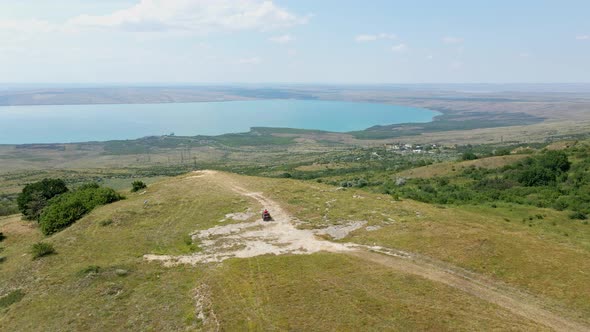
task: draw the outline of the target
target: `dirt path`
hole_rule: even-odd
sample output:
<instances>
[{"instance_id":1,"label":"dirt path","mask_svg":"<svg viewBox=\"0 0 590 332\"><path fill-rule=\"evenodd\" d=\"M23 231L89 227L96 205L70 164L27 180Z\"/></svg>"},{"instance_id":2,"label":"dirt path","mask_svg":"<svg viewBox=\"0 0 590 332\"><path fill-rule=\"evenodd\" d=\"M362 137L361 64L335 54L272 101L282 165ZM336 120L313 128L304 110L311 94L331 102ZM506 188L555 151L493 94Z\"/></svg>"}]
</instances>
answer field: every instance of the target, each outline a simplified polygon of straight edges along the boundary
<instances>
[{"instance_id":1,"label":"dirt path","mask_svg":"<svg viewBox=\"0 0 590 332\"><path fill-rule=\"evenodd\" d=\"M403 272L419 276L429 280L441 283L463 291L508 310L516 314L558 331L590 331L590 327L563 317L543 308L530 296L515 290L511 290L505 286L501 286L489 281L485 281L481 278L472 278L456 272L451 268L444 268L411 258L364 251L359 250L347 254L357 257Z\"/></svg>"},{"instance_id":2,"label":"dirt path","mask_svg":"<svg viewBox=\"0 0 590 332\"><path fill-rule=\"evenodd\" d=\"M218 182L239 194L253 199L273 213L274 222L254 222L219 226L193 234L193 237L201 239L204 249L202 253L185 256L144 255L147 260L159 260L169 265L202 263L207 262L219 262L232 257L251 257L267 254L308 254L320 251L343 253L406 273L444 284L460 290L499 306L512 312L558 331L590 331L590 327L563 317L545 308L534 297L503 284L491 281L473 273L437 260L423 256L398 250L374 246L366 246L350 243L337 243L316 238L321 232L297 229L293 224L295 219L282 209L279 204L259 193L249 191L235 183L230 177L224 174L209 171L200 173L191 178L214 177Z\"/></svg>"}]
</instances>

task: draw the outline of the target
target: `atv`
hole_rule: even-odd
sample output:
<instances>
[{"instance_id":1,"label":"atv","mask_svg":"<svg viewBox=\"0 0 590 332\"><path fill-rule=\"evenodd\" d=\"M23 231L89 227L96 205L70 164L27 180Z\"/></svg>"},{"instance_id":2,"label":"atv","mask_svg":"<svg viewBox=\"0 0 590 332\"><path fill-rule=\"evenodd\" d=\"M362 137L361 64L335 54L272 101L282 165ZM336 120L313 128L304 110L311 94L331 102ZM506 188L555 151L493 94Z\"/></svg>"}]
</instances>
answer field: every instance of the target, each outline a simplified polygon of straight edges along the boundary
<instances>
[{"instance_id":1,"label":"atv","mask_svg":"<svg viewBox=\"0 0 590 332\"><path fill-rule=\"evenodd\" d=\"M273 220L270 214L266 209L262 214L262 220L265 221L271 221Z\"/></svg>"}]
</instances>

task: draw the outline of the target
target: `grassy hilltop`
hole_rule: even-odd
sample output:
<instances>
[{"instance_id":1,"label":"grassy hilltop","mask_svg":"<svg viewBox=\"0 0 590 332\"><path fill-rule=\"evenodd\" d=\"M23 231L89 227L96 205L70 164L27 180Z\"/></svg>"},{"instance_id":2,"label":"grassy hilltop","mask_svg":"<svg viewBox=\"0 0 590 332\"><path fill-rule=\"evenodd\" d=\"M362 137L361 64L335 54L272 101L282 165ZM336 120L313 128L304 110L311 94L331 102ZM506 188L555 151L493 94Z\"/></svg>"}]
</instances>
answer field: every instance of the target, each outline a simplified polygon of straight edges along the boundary
<instances>
[{"instance_id":1,"label":"grassy hilltop","mask_svg":"<svg viewBox=\"0 0 590 332\"><path fill-rule=\"evenodd\" d=\"M3 242L0 288L0 330L233 330L237 329L264 330L314 329L323 330L393 329L402 330L474 330L491 329L548 330L547 320L526 318L502 302L489 302L462 289L389 263L382 264L368 251L355 254L320 252L309 255L269 255L230 259L219 263L171 266L144 260L144 254L183 255L198 254L207 245L199 239L190 242L189 234L216 226L241 222L224 217L231 213L259 210L262 206L256 200L232 190L232 185L261 193L278 204L299 222L299 229L316 229L358 221L367 223L336 242L374 245L412 252L415 260L436 271L449 270L498 288L497 292L511 297L517 289L519 306L543 308L575 324L590 324L590 296L588 271L590 227L570 220L565 213L539 208L506 205L497 209L469 207L443 207L407 200L395 201L389 196L356 188L342 189L316 182L239 176L223 173L205 176L195 173L153 183L145 193L126 194L128 199L98 208L72 226L45 239L37 228L15 216L0 218L0 231L7 237ZM57 253L31 260L30 246L40 240L52 244ZM531 214L547 215L536 227L518 222L506 222ZM251 221L258 219L257 212L246 217ZM577 236L563 237L563 229Z\"/></svg>"}]
</instances>

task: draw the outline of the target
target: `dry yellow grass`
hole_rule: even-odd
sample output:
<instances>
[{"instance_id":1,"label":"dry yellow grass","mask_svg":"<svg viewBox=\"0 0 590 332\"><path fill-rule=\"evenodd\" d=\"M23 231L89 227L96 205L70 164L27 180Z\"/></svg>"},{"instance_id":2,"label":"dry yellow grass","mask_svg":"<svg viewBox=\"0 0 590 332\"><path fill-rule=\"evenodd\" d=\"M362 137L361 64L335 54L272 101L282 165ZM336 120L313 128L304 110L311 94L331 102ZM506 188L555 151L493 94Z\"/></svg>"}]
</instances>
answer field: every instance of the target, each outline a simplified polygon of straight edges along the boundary
<instances>
[{"instance_id":1,"label":"dry yellow grass","mask_svg":"<svg viewBox=\"0 0 590 332\"><path fill-rule=\"evenodd\" d=\"M352 233L345 241L395 247L428 255L520 288L537 296L554 310L582 320L590 315L590 278L583 271L590 270L590 232L587 225L566 223L567 219L562 213L533 209L444 209L411 201L395 202L389 197L356 190L337 190L333 187L285 179L262 179L221 173L220 177L197 177L189 175L160 182L149 187L145 195L133 194L126 200L99 208L68 229L44 240L54 245L57 254L33 261L28 253L29 245L43 237L16 216L0 219L0 230L8 236L2 244L7 260L1 264L0 295L12 289L22 289L26 296L0 313L0 330L198 330L203 328L195 309L195 291L204 283L211 289L210 300L218 322L224 330L314 329L319 330L511 330L543 330L543 327L456 289L345 255L326 253L303 256L269 256L229 260L219 265L180 266L167 268L158 263L147 263L141 258L145 253L184 254L196 249L185 243L186 235L196 230L212 227L228 213L244 211L248 207L259 208L256 203L230 190L225 183L230 180L250 190L262 192L304 222L303 227L316 227L355 220L366 220L368 225L382 227L373 231L362 229ZM546 213L543 223L557 222L556 226L537 225L531 227L516 221L528 213ZM100 272L95 274L81 273L91 265L100 266ZM119 268L128 272L122 276L115 273ZM111 224L100 226L103 220L112 220ZM564 231L570 232L569 238L561 235Z\"/></svg>"},{"instance_id":2,"label":"dry yellow grass","mask_svg":"<svg viewBox=\"0 0 590 332\"><path fill-rule=\"evenodd\" d=\"M475 160L456 162L445 162L412 169L398 173L397 176L411 178L428 178L442 176L451 175L455 172L459 172L463 169L470 167L476 167L488 169L492 169L502 167L514 163L527 157L527 155L509 155L505 156L498 156L483 158Z\"/></svg>"}]
</instances>

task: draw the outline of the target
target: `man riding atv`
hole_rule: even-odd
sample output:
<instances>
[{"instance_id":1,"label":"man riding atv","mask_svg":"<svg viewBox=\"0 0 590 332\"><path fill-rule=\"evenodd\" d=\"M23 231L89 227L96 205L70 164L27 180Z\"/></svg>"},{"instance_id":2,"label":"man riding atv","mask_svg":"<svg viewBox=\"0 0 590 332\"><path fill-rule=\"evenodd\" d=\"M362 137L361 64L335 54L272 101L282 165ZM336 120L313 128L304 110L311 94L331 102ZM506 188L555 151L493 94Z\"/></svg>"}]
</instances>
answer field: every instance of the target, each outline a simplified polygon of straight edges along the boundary
<instances>
[{"instance_id":1,"label":"man riding atv","mask_svg":"<svg viewBox=\"0 0 590 332\"><path fill-rule=\"evenodd\" d=\"M267 209L265 209L262 214L262 217L263 221L272 221L272 218L270 214Z\"/></svg>"}]
</instances>

